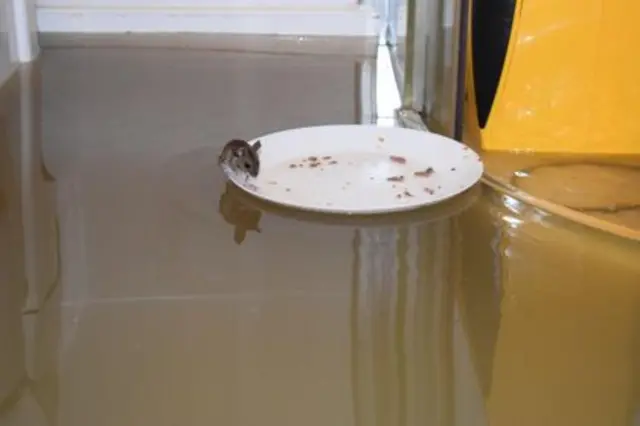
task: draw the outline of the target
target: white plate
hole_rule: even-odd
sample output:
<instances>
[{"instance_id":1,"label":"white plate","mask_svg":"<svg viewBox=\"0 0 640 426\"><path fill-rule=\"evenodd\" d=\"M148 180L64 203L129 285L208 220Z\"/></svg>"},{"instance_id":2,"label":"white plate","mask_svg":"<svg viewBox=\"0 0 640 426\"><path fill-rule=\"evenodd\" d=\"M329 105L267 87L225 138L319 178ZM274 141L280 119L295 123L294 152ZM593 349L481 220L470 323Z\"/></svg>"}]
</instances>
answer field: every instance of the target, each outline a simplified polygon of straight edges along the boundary
<instances>
[{"instance_id":1,"label":"white plate","mask_svg":"<svg viewBox=\"0 0 640 426\"><path fill-rule=\"evenodd\" d=\"M261 164L259 176L255 179L231 174L227 177L237 186L256 197L278 204L306 211L349 214L369 214L405 211L441 202L463 192L475 184L482 177L483 165L477 153L454 140L432 133L400 128L386 128L364 125L334 125L293 129L255 138L251 143L261 140L262 148L259 152ZM428 177L420 174L429 168L433 170Z\"/></svg>"}]
</instances>

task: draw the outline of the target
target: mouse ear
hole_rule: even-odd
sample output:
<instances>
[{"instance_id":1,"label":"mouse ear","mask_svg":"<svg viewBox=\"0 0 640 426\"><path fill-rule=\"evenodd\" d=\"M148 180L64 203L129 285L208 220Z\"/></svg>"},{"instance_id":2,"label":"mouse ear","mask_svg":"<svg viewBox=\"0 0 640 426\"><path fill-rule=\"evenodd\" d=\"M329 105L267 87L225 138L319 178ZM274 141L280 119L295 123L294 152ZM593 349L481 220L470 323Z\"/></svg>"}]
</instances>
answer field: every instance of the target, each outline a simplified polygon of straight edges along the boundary
<instances>
[{"instance_id":1,"label":"mouse ear","mask_svg":"<svg viewBox=\"0 0 640 426\"><path fill-rule=\"evenodd\" d=\"M252 161L257 164L258 162L259 164L259 157L255 149L251 148L253 149L248 150L247 153L249 158L251 158L251 162Z\"/></svg>"}]
</instances>

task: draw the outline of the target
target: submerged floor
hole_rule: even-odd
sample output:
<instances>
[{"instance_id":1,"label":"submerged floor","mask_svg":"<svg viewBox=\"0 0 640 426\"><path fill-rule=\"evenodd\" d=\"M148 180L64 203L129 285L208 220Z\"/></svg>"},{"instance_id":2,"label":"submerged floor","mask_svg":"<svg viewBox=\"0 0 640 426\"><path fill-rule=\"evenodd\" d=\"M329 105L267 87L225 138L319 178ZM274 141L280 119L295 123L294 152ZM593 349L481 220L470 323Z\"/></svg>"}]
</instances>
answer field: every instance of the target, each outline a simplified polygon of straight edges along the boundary
<instances>
[{"instance_id":1,"label":"submerged floor","mask_svg":"<svg viewBox=\"0 0 640 426\"><path fill-rule=\"evenodd\" d=\"M264 208L227 187L214 165L218 149L231 137L246 137L295 126L367 121L367 111L362 105L362 67L371 57L351 55L286 55L282 54L115 48L47 49L37 69L27 69L0 92L0 413L0 425L117 426L158 425L405 425L572 426L633 425L640 415L640 270L638 245L550 216L484 186L435 211L395 223L335 223Z\"/></svg>"}]
</instances>

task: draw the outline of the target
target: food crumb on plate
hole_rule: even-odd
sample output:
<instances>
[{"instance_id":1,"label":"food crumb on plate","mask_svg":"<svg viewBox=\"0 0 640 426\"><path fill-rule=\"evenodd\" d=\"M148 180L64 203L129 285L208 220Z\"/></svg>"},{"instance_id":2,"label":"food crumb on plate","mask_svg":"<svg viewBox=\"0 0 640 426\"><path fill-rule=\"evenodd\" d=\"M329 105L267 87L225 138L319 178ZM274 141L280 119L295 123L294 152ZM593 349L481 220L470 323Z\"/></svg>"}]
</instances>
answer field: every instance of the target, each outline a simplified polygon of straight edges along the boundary
<instances>
[{"instance_id":1,"label":"food crumb on plate","mask_svg":"<svg viewBox=\"0 0 640 426\"><path fill-rule=\"evenodd\" d=\"M434 194L434 190L430 188L424 188L424 191L430 195L433 195Z\"/></svg>"},{"instance_id":2,"label":"food crumb on plate","mask_svg":"<svg viewBox=\"0 0 640 426\"><path fill-rule=\"evenodd\" d=\"M432 167L428 167L428 168L422 171L418 171L413 173L415 177L425 177L425 178L430 176L435 172L433 168Z\"/></svg>"},{"instance_id":3,"label":"food crumb on plate","mask_svg":"<svg viewBox=\"0 0 640 426\"><path fill-rule=\"evenodd\" d=\"M404 181L404 177L403 175L399 175L397 176L392 176L387 178L387 181L394 182L402 182Z\"/></svg>"},{"instance_id":4,"label":"food crumb on plate","mask_svg":"<svg viewBox=\"0 0 640 426\"><path fill-rule=\"evenodd\" d=\"M393 155L392 155L389 157L392 162L399 164L406 164L407 161L405 157Z\"/></svg>"}]
</instances>

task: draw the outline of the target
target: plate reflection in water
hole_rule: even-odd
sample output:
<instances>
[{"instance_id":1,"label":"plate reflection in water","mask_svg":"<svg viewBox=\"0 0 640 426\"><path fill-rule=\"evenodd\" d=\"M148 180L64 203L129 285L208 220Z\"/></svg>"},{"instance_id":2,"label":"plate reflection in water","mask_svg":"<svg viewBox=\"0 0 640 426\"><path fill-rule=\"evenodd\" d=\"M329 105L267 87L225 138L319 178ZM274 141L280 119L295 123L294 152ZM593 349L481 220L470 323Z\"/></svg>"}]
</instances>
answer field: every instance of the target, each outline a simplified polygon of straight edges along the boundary
<instances>
[{"instance_id":1,"label":"plate reflection in water","mask_svg":"<svg viewBox=\"0 0 640 426\"><path fill-rule=\"evenodd\" d=\"M234 239L260 227L259 222L263 213L280 216L292 221L312 223L326 227L338 227L353 235L353 253L350 320L351 384L354 424L417 425L431 418L434 424L449 424L453 418L453 366L452 362L453 288L449 284L456 275L454 224L457 217L477 201L481 189L477 187L442 204L407 213L378 216L352 216L317 214L292 210L257 200L228 182L220 199L219 210L226 222L234 228ZM270 230L264 227L265 236Z\"/></svg>"}]
</instances>

